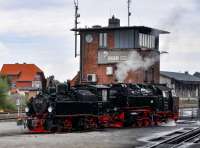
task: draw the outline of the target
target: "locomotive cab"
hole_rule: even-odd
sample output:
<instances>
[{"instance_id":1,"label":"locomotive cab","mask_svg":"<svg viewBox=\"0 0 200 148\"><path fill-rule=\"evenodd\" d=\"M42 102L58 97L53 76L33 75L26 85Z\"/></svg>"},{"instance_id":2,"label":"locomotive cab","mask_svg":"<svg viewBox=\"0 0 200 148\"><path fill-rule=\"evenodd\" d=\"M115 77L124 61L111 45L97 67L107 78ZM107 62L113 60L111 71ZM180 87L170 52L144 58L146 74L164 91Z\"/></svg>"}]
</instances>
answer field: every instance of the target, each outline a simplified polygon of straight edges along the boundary
<instances>
[{"instance_id":1,"label":"locomotive cab","mask_svg":"<svg viewBox=\"0 0 200 148\"><path fill-rule=\"evenodd\" d=\"M171 93L171 89L163 85L156 85L155 87L157 88L157 92L158 98L156 101L156 106L157 110L162 111L172 111L173 109L173 98Z\"/></svg>"},{"instance_id":2,"label":"locomotive cab","mask_svg":"<svg viewBox=\"0 0 200 148\"><path fill-rule=\"evenodd\" d=\"M67 84L63 83L64 84L58 84L56 88L56 93L62 95L67 95L68 93L68 91L69 89Z\"/></svg>"},{"instance_id":3,"label":"locomotive cab","mask_svg":"<svg viewBox=\"0 0 200 148\"><path fill-rule=\"evenodd\" d=\"M112 109L112 104L110 102L110 87L105 85L89 85L88 88L89 90L95 94L96 94L96 95L98 99L97 105L98 107L98 114L100 115L110 112Z\"/></svg>"},{"instance_id":4,"label":"locomotive cab","mask_svg":"<svg viewBox=\"0 0 200 148\"><path fill-rule=\"evenodd\" d=\"M88 87L90 91L94 93L98 97L98 101L102 101L105 102L109 101L109 91L110 87L103 85L89 85L89 87Z\"/></svg>"}]
</instances>

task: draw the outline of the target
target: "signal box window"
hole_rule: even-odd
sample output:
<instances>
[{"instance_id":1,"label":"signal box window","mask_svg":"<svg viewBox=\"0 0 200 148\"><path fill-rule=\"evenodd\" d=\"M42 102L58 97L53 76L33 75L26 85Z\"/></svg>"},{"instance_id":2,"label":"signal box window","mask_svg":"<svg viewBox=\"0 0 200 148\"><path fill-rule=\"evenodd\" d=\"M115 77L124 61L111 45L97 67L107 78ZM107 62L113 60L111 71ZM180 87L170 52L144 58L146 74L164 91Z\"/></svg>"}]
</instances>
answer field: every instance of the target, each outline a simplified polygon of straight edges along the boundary
<instances>
[{"instance_id":1,"label":"signal box window","mask_svg":"<svg viewBox=\"0 0 200 148\"><path fill-rule=\"evenodd\" d=\"M155 36L147 34L139 33L139 44L141 48L147 48L154 49L155 47Z\"/></svg>"},{"instance_id":2,"label":"signal box window","mask_svg":"<svg viewBox=\"0 0 200 148\"><path fill-rule=\"evenodd\" d=\"M107 33L100 33L99 36L99 47L102 48L107 48Z\"/></svg>"},{"instance_id":3,"label":"signal box window","mask_svg":"<svg viewBox=\"0 0 200 148\"><path fill-rule=\"evenodd\" d=\"M135 48L135 41L134 41L135 39L134 34L135 34L134 30L128 30L126 31L115 31L114 36L115 48Z\"/></svg>"}]
</instances>

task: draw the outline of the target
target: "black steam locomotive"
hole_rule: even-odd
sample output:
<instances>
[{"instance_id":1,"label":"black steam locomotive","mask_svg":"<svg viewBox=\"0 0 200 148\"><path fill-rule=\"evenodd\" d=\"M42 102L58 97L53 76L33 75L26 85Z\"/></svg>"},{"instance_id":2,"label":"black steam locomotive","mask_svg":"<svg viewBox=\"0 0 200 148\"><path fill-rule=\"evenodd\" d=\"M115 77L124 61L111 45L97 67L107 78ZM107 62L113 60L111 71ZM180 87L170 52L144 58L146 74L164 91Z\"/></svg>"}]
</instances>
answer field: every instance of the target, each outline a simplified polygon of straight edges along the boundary
<instances>
[{"instance_id":1,"label":"black steam locomotive","mask_svg":"<svg viewBox=\"0 0 200 148\"><path fill-rule=\"evenodd\" d=\"M50 88L45 92L39 94L35 97L31 98L25 109L26 115L26 124L29 130L36 132L42 132L47 131L49 132L78 130L93 129L105 127L116 127L131 126L138 127L154 125L164 122L170 119L177 120L178 116L177 99L169 88L163 85L137 84L122 84L100 85L83 85L72 87L66 84L60 84L55 88Z\"/></svg>"}]
</instances>

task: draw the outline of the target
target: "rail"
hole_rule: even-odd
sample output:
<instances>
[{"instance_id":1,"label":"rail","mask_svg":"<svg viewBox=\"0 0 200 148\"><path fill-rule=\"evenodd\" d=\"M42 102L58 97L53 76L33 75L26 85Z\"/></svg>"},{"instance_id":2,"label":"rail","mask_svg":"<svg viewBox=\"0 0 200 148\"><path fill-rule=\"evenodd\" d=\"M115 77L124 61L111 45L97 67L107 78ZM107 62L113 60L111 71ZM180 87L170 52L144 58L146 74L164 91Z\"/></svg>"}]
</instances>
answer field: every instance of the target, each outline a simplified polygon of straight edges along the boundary
<instances>
[{"instance_id":1,"label":"rail","mask_svg":"<svg viewBox=\"0 0 200 148\"><path fill-rule=\"evenodd\" d=\"M1 112L0 115L0 123L2 121L6 121L17 120L18 118L18 113L16 112ZM22 115L21 113L20 115Z\"/></svg>"},{"instance_id":2,"label":"rail","mask_svg":"<svg viewBox=\"0 0 200 148\"><path fill-rule=\"evenodd\" d=\"M191 142L192 140L193 144L196 140L196 138L200 136L200 128L196 128L194 129L182 134L175 137L170 138L161 142L156 144L149 147L147 148L159 148L163 147L168 148L176 148L181 146L186 142Z\"/></svg>"}]
</instances>

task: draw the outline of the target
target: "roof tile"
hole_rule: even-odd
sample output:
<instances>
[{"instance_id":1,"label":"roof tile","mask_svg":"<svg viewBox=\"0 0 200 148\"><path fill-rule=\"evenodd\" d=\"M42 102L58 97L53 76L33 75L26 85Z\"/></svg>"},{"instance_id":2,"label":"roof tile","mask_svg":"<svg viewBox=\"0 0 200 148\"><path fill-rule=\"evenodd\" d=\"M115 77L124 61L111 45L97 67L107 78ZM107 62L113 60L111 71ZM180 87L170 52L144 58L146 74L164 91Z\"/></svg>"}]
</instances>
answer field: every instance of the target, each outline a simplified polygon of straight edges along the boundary
<instances>
[{"instance_id":1,"label":"roof tile","mask_svg":"<svg viewBox=\"0 0 200 148\"><path fill-rule=\"evenodd\" d=\"M39 73L43 73L43 71L34 64L4 64L1 70L1 74L6 75L19 75L19 77L18 81L33 81L35 77L36 74Z\"/></svg>"},{"instance_id":2,"label":"roof tile","mask_svg":"<svg viewBox=\"0 0 200 148\"><path fill-rule=\"evenodd\" d=\"M188 73L183 73L173 72L161 71L160 74L166 77L174 79L178 81L194 82L196 82L200 83L200 78L199 78Z\"/></svg>"}]
</instances>

